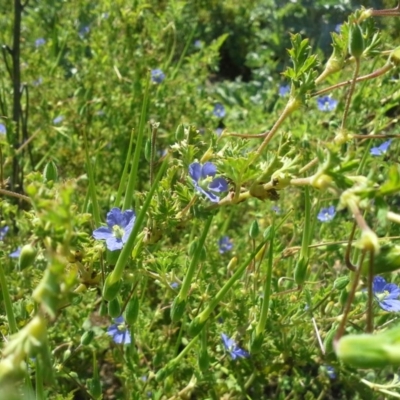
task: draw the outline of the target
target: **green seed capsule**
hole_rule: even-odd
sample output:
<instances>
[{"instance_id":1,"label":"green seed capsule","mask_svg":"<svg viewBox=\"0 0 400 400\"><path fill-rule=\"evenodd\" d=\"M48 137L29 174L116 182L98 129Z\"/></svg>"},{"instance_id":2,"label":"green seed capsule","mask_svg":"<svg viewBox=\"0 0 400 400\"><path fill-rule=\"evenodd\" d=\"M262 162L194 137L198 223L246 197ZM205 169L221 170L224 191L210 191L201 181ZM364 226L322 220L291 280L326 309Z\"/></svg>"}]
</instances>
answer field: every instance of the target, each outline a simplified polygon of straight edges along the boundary
<instances>
[{"instance_id":1,"label":"green seed capsule","mask_svg":"<svg viewBox=\"0 0 400 400\"><path fill-rule=\"evenodd\" d=\"M151 140L147 140L145 144L145 157L146 161L150 162L151 160Z\"/></svg>"},{"instance_id":2,"label":"green seed capsule","mask_svg":"<svg viewBox=\"0 0 400 400\"><path fill-rule=\"evenodd\" d=\"M180 124L177 128L175 134L175 139L179 142L183 140L185 136L185 129L183 124Z\"/></svg>"},{"instance_id":3,"label":"green seed capsule","mask_svg":"<svg viewBox=\"0 0 400 400\"><path fill-rule=\"evenodd\" d=\"M94 337L94 331L92 330L88 330L90 331L86 331L81 337L80 343L83 345L89 345L92 341Z\"/></svg>"},{"instance_id":4,"label":"green seed capsule","mask_svg":"<svg viewBox=\"0 0 400 400\"><path fill-rule=\"evenodd\" d=\"M139 299L137 296L133 296L128 303L126 308L125 315L125 319L127 323L131 325L135 323L136 322L138 317L140 304L139 303Z\"/></svg>"},{"instance_id":5,"label":"green seed capsule","mask_svg":"<svg viewBox=\"0 0 400 400\"><path fill-rule=\"evenodd\" d=\"M44 182L52 181L55 182L58 180L58 171L56 165L53 161L51 161L46 164L46 165L43 172L43 178Z\"/></svg>"},{"instance_id":6,"label":"green seed capsule","mask_svg":"<svg viewBox=\"0 0 400 400\"><path fill-rule=\"evenodd\" d=\"M323 343L324 345L325 350L326 354L333 353L334 351L333 342L335 335L337 331L337 326L335 325L333 325L326 335Z\"/></svg>"},{"instance_id":7,"label":"green seed capsule","mask_svg":"<svg viewBox=\"0 0 400 400\"><path fill-rule=\"evenodd\" d=\"M198 356L198 363L200 370L204 372L208 370L210 362L209 353L208 355L207 348L202 348Z\"/></svg>"},{"instance_id":8,"label":"green seed capsule","mask_svg":"<svg viewBox=\"0 0 400 400\"><path fill-rule=\"evenodd\" d=\"M349 52L352 56L356 58L360 58L364 51L365 47L364 39L362 31L360 25L356 23L355 23L350 26L349 37Z\"/></svg>"},{"instance_id":9,"label":"green seed capsule","mask_svg":"<svg viewBox=\"0 0 400 400\"><path fill-rule=\"evenodd\" d=\"M256 239L259 234L259 226L257 220L253 221L250 227L249 234L250 238L252 239Z\"/></svg>"},{"instance_id":10,"label":"green seed capsule","mask_svg":"<svg viewBox=\"0 0 400 400\"><path fill-rule=\"evenodd\" d=\"M302 286L306 280L308 263L308 259L306 259L302 257L297 261L294 272L294 279L295 281L298 286Z\"/></svg>"},{"instance_id":11,"label":"green seed capsule","mask_svg":"<svg viewBox=\"0 0 400 400\"><path fill-rule=\"evenodd\" d=\"M186 308L186 301L184 300L180 300L179 297L176 297L172 305L171 310L171 321L176 322L180 321Z\"/></svg>"},{"instance_id":12,"label":"green seed capsule","mask_svg":"<svg viewBox=\"0 0 400 400\"><path fill-rule=\"evenodd\" d=\"M345 277L341 277L337 278L334 282L334 288L338 290L342 290L346 288L350 281L350 280L347 276Z\"/></svg>"},{"instance_id":13,"label":"green seed capsule","mask_svg":"<svg viewBox=\"0 0 400 400\"><path fill-rule=\"evenodd\" d=\"M102 398L101 397L102 393L102 389L100 380L97 376L97 378L95 378L88 380L88 386L90 394L96 399Z\"/></svg>"},{"instance_id":14,"label":"green seed capsule","mask_svg":"<svg viewBox=\"0 0 400 400\"><path fill-rule=\"evenodd\" d=\"M121 307L118 298L115 298L108 302L108 313L110 317L114 318L118 318L121 314Z\"/></svg>"},{"instance_id":15,"label":"green seed capsule","mask_svg":"<svg viewBox=\"0 0 400 400\"><path fill-rule=\"evenodd\" d=\"M115 298L118 294L120 290L121 286L121 281L118 281L118 282L110 286L107 286L107 282L103 289L103 298L106 300L110 301Z\"/></svg>"},{"instance_id":16,"label":"green seed capsule","mask_svg":"<svg viewBox=\"0 0 400 400\"><path fill-rule=\"evenodd\" d=\"M22 247L19 258L19 270L21 271L31 266L33 263L35 259L37 252L35 248L31 245L29 244Z\"/></svg>"}]
</instances>

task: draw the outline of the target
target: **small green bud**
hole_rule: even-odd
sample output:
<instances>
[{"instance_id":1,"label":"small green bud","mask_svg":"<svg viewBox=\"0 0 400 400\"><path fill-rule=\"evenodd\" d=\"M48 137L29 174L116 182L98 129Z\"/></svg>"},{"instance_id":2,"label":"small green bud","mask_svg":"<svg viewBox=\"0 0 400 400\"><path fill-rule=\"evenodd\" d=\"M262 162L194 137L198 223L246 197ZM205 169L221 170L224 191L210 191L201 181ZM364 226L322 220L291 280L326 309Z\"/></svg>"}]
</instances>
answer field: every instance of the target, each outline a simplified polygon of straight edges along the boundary
<instances>
[{"instance_id":1,"label":"small green bud","mask_svg":"<svg viewBox=\"0 0 400 400\"><path fill-rule=\"evenodd\" d=\"M264 339L264 335L262 334L256 334L256 330L255 329L252 333L252 335L250 343L250 352L253 354L259 353L261 350Z\"/></svg>"},{"instance_id":2,"label":"small green bud","mask_svg":"<svg viewBox=\"0 0 400 400\"><path fill-rule=\"evenodd\" d=\"M106 300L110 301L115 298L118 294L120 290L122 281L119 281L111 285L107 285L107 281L106 280L103 290L103 298Z\"/></svg>"},{"instance_id":3,"label":"small green bud","mask_svg":"<svg viewBox=\"0 0 400 400\"><path fill-rule=\"evenodd\" d=\"M100 399L102 395L102 388L100 379L97 377L98 378L89 379L88 382L89 393L96 399Z\"/></svg>"},{"instance_id":4,"label":"small green bud","mask_svg":"<svg viewBox=\"0 0 400 400\"><path fill-rule=\"evenodd\" d=\"M58 180L58 173L56 165L53 161L49 161L45 166L43 173L43 181L46 182L52 181L55 182Z\"/></svg>"},{"instance_id":5,"label":"small green bud","mask_svg":"<svg viewBox=\"0 0 400 400\"><path fill-rule=\"evenodd\" d=\"M199 261L206 261L207 257L207 252L205 247L201 248L200 252Z\"/></svg>"},{"instance_id":6,"label":"small green bud","mask_svg":"<svg viewBox=\"0 0 400 400\"><path fill-rule=\"evenodd\" d=\"M266 240L271 240L274 230L273 232L272 226L270 226L266 228L263 234L263 238Z\"/></svg>"},{"instance_id":7,"label":"small green bud","mask_svg":"<svg viewBox=\"0 0 400 400\"><path fill-rule=\"evenodd\" d=\"M360 58L364 51L365 47L363 33L359 24L358 23L354 23L350 25L349 36L349 47L348 45L349 52L352 56L356 58Z\"/></svg>"},{"instance_id":8,"label":"small green bud","mask_svg":"<svg viewBox=\"0 0 400 400\"><path fill-rule=\"evenodd\" d=\"M121 250L119 250L111 251L107 249L106 252L106 261L108 265L112 265L112 266L116 265L116 264L121 252Z\"/></svg>"},{"instance_id":9,"label":"small green bud","mask_svg":"<svg viewBox=\"0 0 400 400\"><path fill-rule=\"evenodd\" d=\"M102 301L99 308L99 315L102 316L106 316L108 315L108 311L106 302Z\"/></svg>"},{"instance_id":10,"label":"small green bud","mask_svg":"<svg viewBox=\"0 0 400 400\"><path fill-rule=\"evenodd\" d=\"M23 246L20 253L18 265L19 265L19 270L21 271L31 266L33 263L35 259L37 252L35 248L31 245L29 244L24 246Z\"/></svg>"},{"instance_id":11,"label":"small green bud","mask_svg":"<svg viewBox=\"0 0 400 400\"><path fill-rule=\"evenodd\" d=\"M333 301L329 301L325 307L324 310L324 314L326 315L330 315L334 307L334 303Z\"/></svg>"},{"instance_id":12,"label":"small green bud","mask_svg":"<svg viewBox=\"0 0 400 400\"><path fill-rule=\"evenodd\" d=\"M159 382L163 381L174 372L177 367L177 363L173 361L171 361L163 368L158 371L156 375L156 381Z\"/></svg>"},{"instance_id":13,"label":"small green bud","mask_svg":"<svg viewBox=\"0 0 400 400\"><path fill-rule=\"evenodd\" d=\"M341 361L356 368L383 368L390 365L395 366L400 366L400 344L392 344L387 341L384 334L378 334L374 335L368 334L363 334L355 335L351 334L343 337L338 343L336 349L336 354Z\"/></svg>"},{"instance_id":14,"label":"small green bud","mask_svg":"<svg viewBox=\"0 0 400 400\"><path fill-rule=\"evenodd\" d=\"M150 139L148 139L145 144L145 157L146 161L151 162L151 154L152 144Z\"/></svg>"},{"instance_id":15,"label":"small green bud","mask_svg":"<svg viewBox=\"0 0 400 400\"><path fill-rule=\"evenodd\" d=\"M63 356L63 358L62 356L64 362L69 359L72 353L70 349L68 347L68 349L64 351Z\"/></svg>"},{"instance_id":16,"label":"small green bud","mask_svg":"<svg viewBox=\"0 0 400 400\"><path fill-rule=\"evenodd\" d=\"M174 301L171 308L171 321L176 322L180 321L186 309L186 301L181 299L177 296Z\"/></svg>"},{"instance_id":17,"label":"small green bud","mask_svg":"<svg viewBox=\"0 0 400 400\"><path fill-rule=\"evenodd\" d=\"M92 341L94 337L94 331L92 330L87 330L89 331L85 331L83 335L82 334L81 339L80 341L81 345L85 345L85 346L89 345Z\"/></svg>"},{"instance_id":18,"label":"small green bud","mask_svg":"<svg viewBox=\"0 0 400 400\"><path fill-rule=\"evenodd\" d=\"M202 348L201 349L198 356L198 363L200 370L204 372L208 370L210 362L210 360L208 352L206 347Z\"/></svg>"},{"instance_id":19,"label":"small green bud","mask_svg":"<svg viewBox=\"0 0 400 400\"><path fill-rule=\"evenodd\" d=\"M338 290L342 290L346 288L350 281L350 279L346 276L342 276L344 277L340 277L335 280L334 283L333 287Z\"/></svg>"},{"instance_id":20,"label":"small green bud","mask_svg":"<svg viewBox=\"0 0 400 400\"><path fill-rule=\"evenodd\" d=\"M139 299L137 296L133 296L128 303L125 312L125 318L126 322L130 325L133 325L137 320L139 312L140 302L139 304Z\"/></svg>"},{"instance_id":21,"label":"small green bud","mask_svg":"<svg viewBox=\"0 0 400 400\"><path fill-rule=\"evenodd\" d=\"M259 226L257 220L254 220L250 226L249 235L251 239L256 239L259 234L260 230L259 231Z\"/></svg>"},{"instance_id":22,"label":"small green bud","mask_svg":"<svg viewBox=\"0 0 400 400\"><path fill-rule=\"evenodd\" d=\"M197 249L197 245L198 241L196 240L194 240L190 243L188 252L190 257L193 257Z\"/></svg>"},{"instance_id":23,"label":"small green bud","mask_svg":"<svg viewBox=\"0 0 400 400\"><path fill-rule=\"evenodd\" d=\"M114 318L118 318L121 314L121 308L120 303L117 297L108 302L108 313L110 317Z\"/></svg>"},{"instance_id":24,"label":"small green bud","mask_svg":"<svg viewBox=\"0 0 400 400\"><path fill-rule=\"evenodd\" d=\"M190 335L195 336L200 333L204 326L207 320L203 321L198 317L195 317L191 322L189 326L188 331Z\"/></svg>"},{"instance_id":25,"label":"small green bud","mask_svg":"<svg viewBox=\"0 0 400 400\"><path fill-rule=\"evenodd\" d=\"M348 297L349 293L346 289L344 289L340 292L339 299L339 303L343 308L347 302Z\"/></svg>"},{"instance_id":26,"label":"small green bud","mask_svg":"<svg viewBox=\"0 0 400 400\"><path fill-rule=\"evenodd\" d=\"M400 246L394 244L389 242L382 245L380 249L380 253L374 256L374 274L381 274L389 272L393 272L400 269ZM369 260L365 260L363 264L363 273L368 274Z\"/></svg>"},{"instance_id":27,"label":"small green bud","mask_svg":"<svg viewBox=\"0 0 400 400\"><path fill-rule=\"evenodd\" d=\"M323 343L324 345L325 350L326 354L332 353L334 352L333 343L334 338L337 331L337 326L335 325L333 325L326 335Z\"/></svg>"},{"instance_id":28,"label":"small green bud","mask_svg":"<svg viewBox=\"0 0 400 400\"><path fill-rule=\"evenodd\" d=\"M183 124L179 124L175 132L175 139L179 142L183 140L185 136L185 129Z\"/></svg>"},{"instance_id":29,"label":"small green bud","mask_svg":"<svg viewBox=\"0 0 400 400\"><path fill-rule=\"evenodd\" d=\"M298 286L302 286L305 282L308 270L308 257L307 259L302 257L297 262L294 271L294 279L296 283Z\"/></svg>"}]
</instances>

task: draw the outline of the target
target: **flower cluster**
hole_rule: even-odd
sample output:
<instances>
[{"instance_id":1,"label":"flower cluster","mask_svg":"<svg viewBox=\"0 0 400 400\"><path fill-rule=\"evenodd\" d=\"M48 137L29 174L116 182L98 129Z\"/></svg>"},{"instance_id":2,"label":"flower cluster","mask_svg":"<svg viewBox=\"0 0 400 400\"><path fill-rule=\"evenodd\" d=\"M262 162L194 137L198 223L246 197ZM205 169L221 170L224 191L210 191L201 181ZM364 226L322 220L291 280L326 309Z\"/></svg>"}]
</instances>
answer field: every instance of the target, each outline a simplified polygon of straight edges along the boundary
<instances>
[{"instance_id":1,"label":"flower cluster","mask_svg":"<svg viewBox=\"0 0 400 400\"><path fill-rule=\"evenodd\" d=\"M118 208L113 208L107 215L107 227L101 227L93 231L93 237L97 240L106 240L107 248L111 251L120 250L126 242L133 228L135 222L136 216L133 210L127 210L123 212Z\"/></svg>"},{"instance_id":2,"label":"flower cluster","mask_svg":"<svg viewBox=\"0 0 400 400\"><path fill-rule=\"evenodd\" d=\"M194 186L197 191L203 194L211 201L215 203L219 203L219 196L212 192L219 193L228 191L228 186L227 182L224 178L220 177L214 178L217 170L215 165L211 162L207 162L203 165L197 162L195 162L189 165L189 174L193 181Z\"/></svg>"},{"instance_id":3,"label":"flower cluster","mask_svg":"<svg viewBox=\"0 0 400 400\"><path fill-rule=\"evenodd\" d=\"M400 293L400 288L396 284L392 283L387 283L383 277L375 276L373 282L373 288L372 286L374 296L378 302L379 305L383 310L391 312L400 312L400 300L398 300Z\"/></svg>"},{"instance_id":4,"label":"flower cluster","mask_svg":"<svg viewBox=\"0 0 400 400\"><path fill-rule=\"evenodd\" d=\"M223 344L227 352L229 353L233 360L237 359L238 358L245 358L249 357L249 353L239 347L235 341L231 338L229 338L226 334L222 333L221 336Z\"/></svg>"}]
</instances>

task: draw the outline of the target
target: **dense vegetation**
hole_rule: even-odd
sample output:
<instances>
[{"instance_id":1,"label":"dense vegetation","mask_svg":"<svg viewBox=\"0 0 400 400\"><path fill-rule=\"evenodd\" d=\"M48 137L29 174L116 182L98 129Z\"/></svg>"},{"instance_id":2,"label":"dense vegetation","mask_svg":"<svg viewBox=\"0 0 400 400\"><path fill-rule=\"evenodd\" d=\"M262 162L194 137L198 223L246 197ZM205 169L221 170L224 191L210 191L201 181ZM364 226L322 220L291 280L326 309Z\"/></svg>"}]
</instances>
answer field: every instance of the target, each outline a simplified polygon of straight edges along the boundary
<instances>
[{"instance_id":1,"label":"dense vegetation","mask_svg":"<svg viewBox=\"0 0 400 400\"><path fill-rule=\"evenodd\" d=\"M18 0L0 3L0 42L3 46L0 64L0 330L3 338L0 365L0 399L381 399L385 396L400 397L398 371L400 364L400 281L396 272L400 267L400 177L398 133L400 48L399 44L400 8L392 1L173 0L76 0Z\"/></svg>"}]
</instances>

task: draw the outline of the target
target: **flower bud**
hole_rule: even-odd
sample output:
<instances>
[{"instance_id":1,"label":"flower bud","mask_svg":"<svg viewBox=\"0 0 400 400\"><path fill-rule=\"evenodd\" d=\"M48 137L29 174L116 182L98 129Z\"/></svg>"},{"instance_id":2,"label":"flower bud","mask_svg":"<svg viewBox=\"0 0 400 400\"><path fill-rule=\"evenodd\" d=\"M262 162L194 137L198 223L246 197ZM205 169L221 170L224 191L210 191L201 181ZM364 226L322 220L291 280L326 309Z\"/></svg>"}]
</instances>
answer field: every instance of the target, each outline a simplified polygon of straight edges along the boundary
<instances>
[{"instance_id":1,"label":"flower bud","mask_svg":"<svg viewBox=\"0 0 400 400\"><path fill-rule=\"evenodd\" d=\"M341 277L340 277L335 280L334 283L333 287L338 290L342 290L346 288L350 281L349 277L345 276Z\"/></svg>"},{"instance_id":2,"label":"flower bud","mask_svg":"<svg viewBox=\"0 0 400 400\"><path fill-rule=\"evenodd\" d=\"M171 308L171 321L176 322L180 321L186 308L186 301L181 299L177 296L174 301Z\"/></svg>"},{"instance_id":3,"label":"flower bud","mask_svg":"<svg viewBox=\"0 0 400 400\"><path fill-rule=\"evenodd\" d=\"M118 318L121 314L121 308L120 303L117 297L108 302L108 313L110 317L114 318Z\"/></svg>"},{"instance_id":4,"label":"flower bud","mask_svg":"<svg viewBox=\"0 0 400 400\"><path fill-rule=\"evenodd\" d=\"M364 39L362 31L360 26L358 23L354 23L350 25L349 34L349 45L348 49L350 54L357 59L360 58L364 51L365 47Z\"/></svg>"},{"instance_id":5,"label":"flower bud","mask_svg":"<svg viewBox=\"0 0 400 400\"><path fill-rule=\"evenodd\" d=\"M207 349L207 347L202 347L198 355L198 363L200 370L204 372L208 370L210 361L209 355Z\"/></svg>"},{"instance_id":6,"label":"flower bud","mask_svg":"<svg viewBox=\"0 0 400 400\"><path fill-rule=\"evenodd\" d=\"M139 312L140 302L139 304L139 299L137 296L133 296L128 303L125 312L125 318L126 322L130 325L134 324L137 320Z\"/></svg>"},{"instance_id":7,"label":"flower bud","mask_svg":"<svg viewBox=\"0 0 400 400\"><path fill-rule=\"evenodd\" d=\"M56 165L53 161L51 161L46 164L46 165L43 172L43 178L44 182L52 181L55 182L58 180L58 173Z\"/></svg>"},{"instance_id":8,"label":"flower bud","mask_svg":"<svg viewBox=\"0 0 400 400\"><path fill-rule=\"evenodd\" d=\"M151 160L151 154L152 144L150 139L148 139L145 144L145 151L144 153L146 161L150 162Z\"/></svg>"},{"instance_id":9,"label":"flower bud","mask_svg":"<svg viewBox=\"0 0 400 400\"><path fill-rule=\"evenodd\" d=\"M29 244L24 246L23 246L20 253L18 265L19 265L19 270L21 271L31 266L33 263L35 259L37 252L35 248L31 245Z\"/></svg>"},{"instance_id":10,"label":"flower bud","mask_svg":"<svg viewBox=\"0 0 400 400\"><path fill-rule=\"evenodd\" d=\"M183 140L185 136L185 129L183 124L179 124L175 132L175 139L179 142Z\"/></svg>"},{"instance_id":11,"label":"flower bud","mask_svg":"<svg viewBox=\"0 0 400 400\"><path fill-rule=\"evenodd\" d=\"M80 341L81 345L85 345L85 346L89 345L92 341L94 337L94 332L93 330L89 330L85 332L84 333L81 337Z\"/></svg>"},{"instance_id":12,"label":"flower bud","mask_svg":"<svg viewBox=\"0 0 400 400\"><path fill-rule=\"evenodd\" d=\"M257 220L254 220L250 226L249 235L251 239L256 239L259 234L260 230L259 231L259 226Z\"/></svg>"},{"instance_id":13,"label":"flower bud","mask_svg":"<svg viewBox=\"0 0 400 400\"><path fill-rule=\"evenodd\" d=\"M88 385L89 393L96 399L100 399L102 394L102 390L101 383L99 377L95 377L93 378L88 380Z\"/></svg>"}]
</instances>

